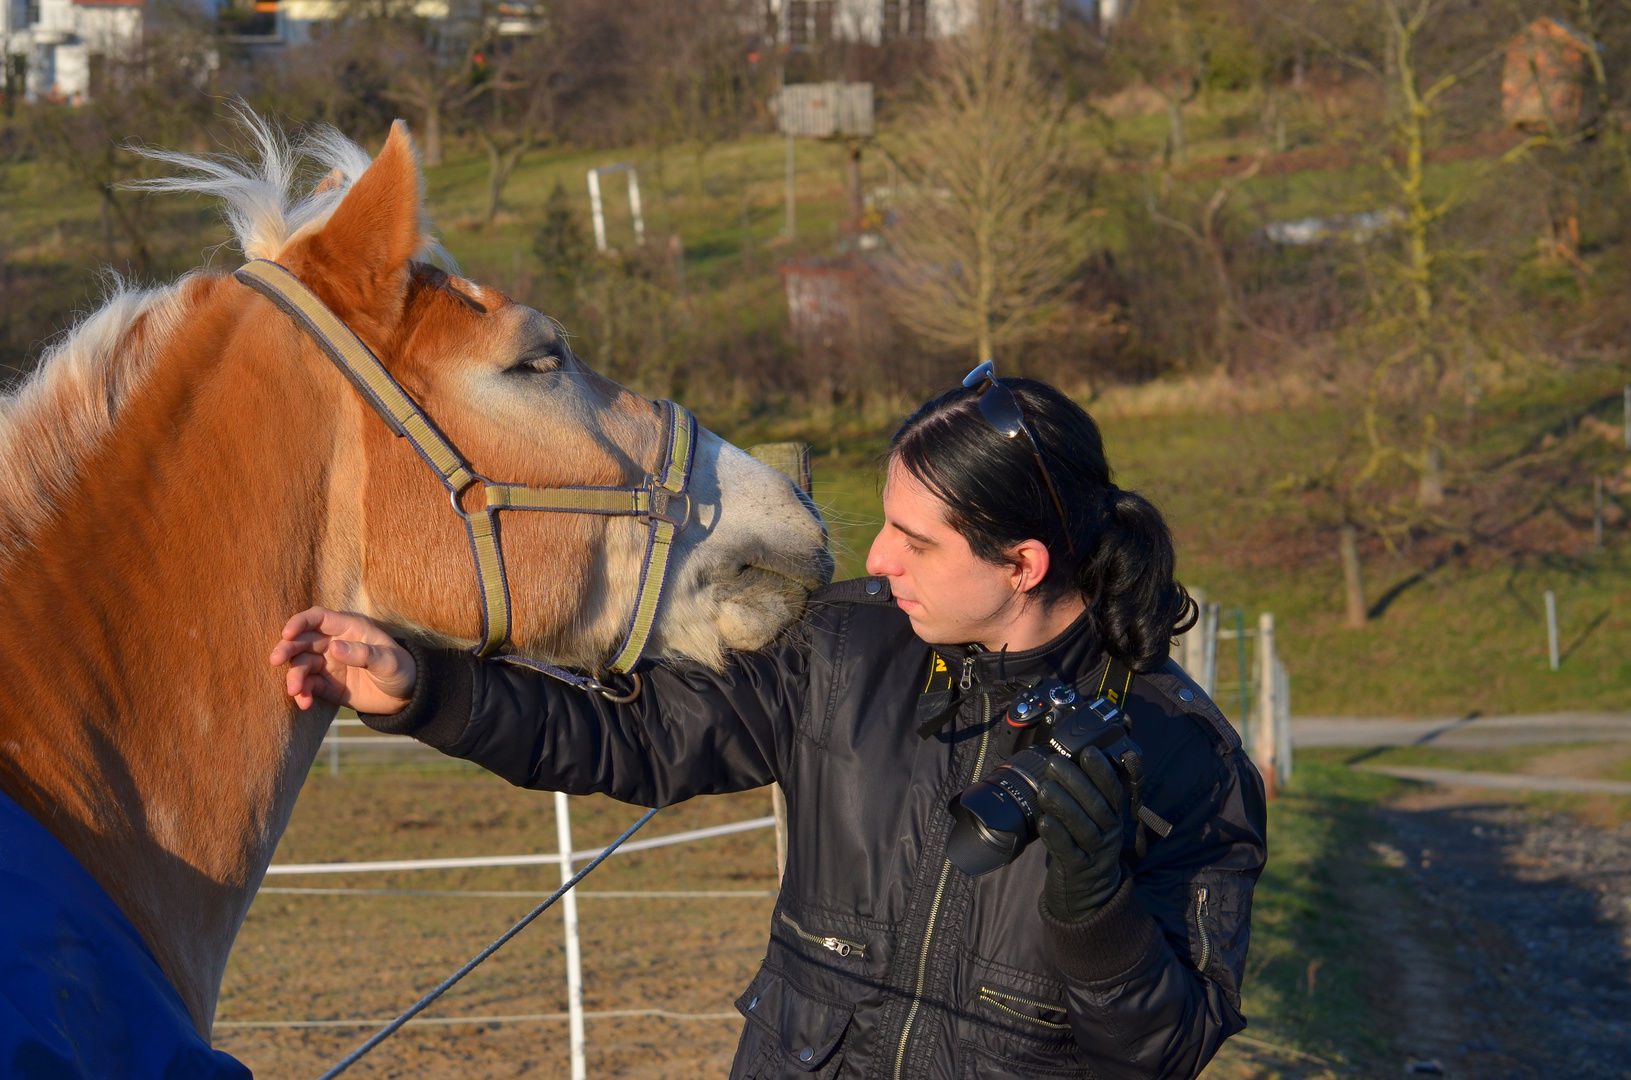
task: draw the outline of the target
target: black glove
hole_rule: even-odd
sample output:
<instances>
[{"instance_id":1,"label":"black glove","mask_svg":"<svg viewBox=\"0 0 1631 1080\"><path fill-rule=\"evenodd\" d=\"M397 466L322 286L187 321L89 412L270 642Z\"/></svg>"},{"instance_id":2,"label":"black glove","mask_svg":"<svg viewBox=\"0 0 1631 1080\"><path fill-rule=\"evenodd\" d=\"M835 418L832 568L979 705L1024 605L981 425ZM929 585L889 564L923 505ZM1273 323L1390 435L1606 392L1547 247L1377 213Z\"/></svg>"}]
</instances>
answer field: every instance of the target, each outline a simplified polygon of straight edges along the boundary
<instances>
[{"instance_id":1,"label":"black glove","mask_svg":"<svg viewBox=\"0 0 1631 1080\"><path fill-rule=\"evenodd\" d=\"M1060 921L1069 923L1081 921L1113 897L1121 884L1122 818L1120 808L1125 794L1114 768L1098 749L1090 746L1082 755L1081 768L1062 754L1051 757L1040 792L1041 815L1036 831L1050 851L1044 897L1049 912Z\"/></svg>"}]
</instances>

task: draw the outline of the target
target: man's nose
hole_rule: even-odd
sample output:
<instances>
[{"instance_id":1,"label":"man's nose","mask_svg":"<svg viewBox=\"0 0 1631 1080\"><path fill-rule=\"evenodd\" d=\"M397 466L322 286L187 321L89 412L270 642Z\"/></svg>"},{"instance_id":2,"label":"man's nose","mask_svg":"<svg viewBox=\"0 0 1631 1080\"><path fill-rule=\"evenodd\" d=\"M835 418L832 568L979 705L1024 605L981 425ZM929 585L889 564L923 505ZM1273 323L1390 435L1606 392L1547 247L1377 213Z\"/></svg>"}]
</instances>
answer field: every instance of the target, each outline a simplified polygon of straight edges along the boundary
<instances>
[{"instance_id":1,"label":"man's nose","mask_svg":"<svg viewBox=\"0 0 1631 1080\"><path fill-rule=\"evenodd\" d=\"M894 557L887 547L887 541L882 533L874 541L869 551L865 566L868 575L881 577L898 576L901 572L899 559Z\"/></svg>"}]
</instances>

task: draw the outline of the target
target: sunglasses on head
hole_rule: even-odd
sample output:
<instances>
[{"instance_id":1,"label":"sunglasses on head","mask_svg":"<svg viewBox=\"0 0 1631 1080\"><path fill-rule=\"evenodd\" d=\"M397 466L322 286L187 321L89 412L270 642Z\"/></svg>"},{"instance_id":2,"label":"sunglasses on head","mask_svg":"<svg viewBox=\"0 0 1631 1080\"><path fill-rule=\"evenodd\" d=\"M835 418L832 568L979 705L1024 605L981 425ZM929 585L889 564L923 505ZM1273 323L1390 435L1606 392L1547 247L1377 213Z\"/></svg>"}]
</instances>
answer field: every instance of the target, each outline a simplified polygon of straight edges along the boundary
<instances>
[{"instance_id":1,"label":"sunglasses on head","mask_svg":"<svg viewBox=\"0 0 1631 1080\"><path fill-rule=\"evenodd\" d=\"M978 406L981 414L991 427L1006 438L1014 439L1023 434L1030 443L1034 459L1058 513L1067 547L1072 557L1076 556L1070 533L1069 522L1059 495L1044 462L1038 441L1026 422L1019 403L1013 394L996 376L993 361L984 361L963 379L963 387L979 391Z\"/></svg>"}]
</instances>

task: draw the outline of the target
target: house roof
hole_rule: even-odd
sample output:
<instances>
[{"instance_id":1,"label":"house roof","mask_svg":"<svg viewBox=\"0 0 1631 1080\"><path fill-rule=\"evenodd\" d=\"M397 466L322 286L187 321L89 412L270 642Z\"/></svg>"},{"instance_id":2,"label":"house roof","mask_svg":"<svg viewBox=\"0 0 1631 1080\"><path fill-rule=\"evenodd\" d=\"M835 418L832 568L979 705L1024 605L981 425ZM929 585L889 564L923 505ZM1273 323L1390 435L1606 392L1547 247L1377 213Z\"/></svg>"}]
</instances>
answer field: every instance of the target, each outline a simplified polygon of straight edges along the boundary
<instances>
[{"instance_id":1,"label":"house roof","mask_svg":"<svg viewBox=\"0 0 1631 1080\"><path fill-rule=\"evenodd\" d=\"M1513 40L1514 44L1535 36L1566 37L1582 49L1595 50L1599 47L1592 39L1573 27L1563 19L1548 15L1537 18L1516 35Z\"/></svg>"}]
</instances>

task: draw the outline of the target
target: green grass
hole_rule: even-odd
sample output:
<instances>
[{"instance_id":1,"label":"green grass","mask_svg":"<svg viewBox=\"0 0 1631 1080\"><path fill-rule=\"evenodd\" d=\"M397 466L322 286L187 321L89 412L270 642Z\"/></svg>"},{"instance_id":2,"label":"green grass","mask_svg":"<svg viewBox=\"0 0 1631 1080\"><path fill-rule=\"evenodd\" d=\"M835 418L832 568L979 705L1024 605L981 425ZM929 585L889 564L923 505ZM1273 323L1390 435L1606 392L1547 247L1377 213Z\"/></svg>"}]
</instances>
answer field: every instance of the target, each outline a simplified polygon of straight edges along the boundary
<instances>
[{"instance_id":1,"label":"green grass","mask_svg":"<svg viewBox=\"0 0 1631 1080\"><path fill-rule=\"evenodd\" d=\"M1371 809L1402 786L1389 778L1352 772L1326 755L1306 755L1294 780L1269 807L1270 858L1255 894L1248 971L1242 1006L1250 1025L1245 1034L1352 1067L1372 1064L1388 1047L1379 1025L1369 950L1384 944L1371 941L1355 910L1355 875L1385 875L1387 871L1372 865L1366 846L1385 832ZM1312 989L1309 984L1310 965L1315 973Z\"/></svg>"}]
</instances>

